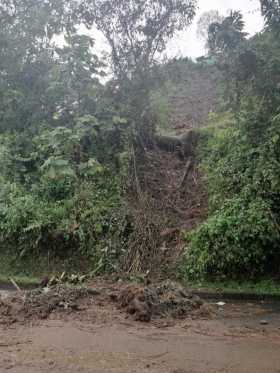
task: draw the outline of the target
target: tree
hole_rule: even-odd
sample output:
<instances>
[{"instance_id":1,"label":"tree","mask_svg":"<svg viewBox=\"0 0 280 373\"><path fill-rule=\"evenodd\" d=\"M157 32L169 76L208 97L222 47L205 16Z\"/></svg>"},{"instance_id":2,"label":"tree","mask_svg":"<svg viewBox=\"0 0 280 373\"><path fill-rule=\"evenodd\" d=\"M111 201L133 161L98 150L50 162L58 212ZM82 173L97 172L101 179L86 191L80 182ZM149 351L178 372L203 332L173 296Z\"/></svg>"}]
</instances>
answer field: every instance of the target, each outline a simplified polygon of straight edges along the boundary
<instances>
[{"instance_id":1,"label":"tree","mask_svg":"<svg viewBox=\"0 0 280 373\"><path fill-rule=\"evenodd\" d=\"M261 0L261 9L262 13L265 18L267 26L279 31L280 29L280 1L278 0Z\"/></svg>"},{"instance_id":2,"label":"tree","mask_svg":"<svg viewBox=\"0 0 280 373\"><path fill-rule=\"evenodd\" d=\"M0 221L0 251L23 258L32 254L34 258L44 254L63 255L70 249L72 254L89 255L91 265L94 256L98 271L109 264L104 257L114 257L117 247L124 248L124 240L120 239L120 246L116 243L120 235L116 234L115 226L122 229L122 214L117 215L120 210L120 184L119 175L122 171L121 156L126 151L126 121L118 115L105 93L109 89L99 82L103 66L94 50L94 41L92 37L81 34L81 20L77 7L81 0L0 0L0 7ZM57 43L58 36L64 38L63 43Z\"/></svg>"},{"instance_id":3,"label":"tree","mask_svg":"<svg viewBox=\"0 0 280 373\"><path fill-rule=\"evenodd\" d=\"M207 41L208 35L208 31L209 27L211 24L216 23L220 24L223 22L224 18L219 12L218 10L209 10L211 11L204 12L200 17L197 23L197 36L203 40Z\"/></svg>"},{"instance_id":4,"label":"tree","mask_svg":"<svg viewBox=\"0 0 280 373\"><path fill-rule=\"evenodd\" d=\"M229 15L220 23L215 22L210 25L208 29L208 40L207 42L210 55L214 55L217 61L217 66L222 72L225 78L224 92L225 96L235 109L235 111L240 104L240 100L244 81L248 82L249 80L253 78L256 72L256 57L254 52L246 39L247 34L244 31L244 23L242 14L238 11L230 11Z\"/></svg>"},{"instance_id":5,"label":"tree","mask_svg":"<svg viewBox=\"0 0 280 373\"><path fill-rule=\"evenodd\" d=\"M181 30L190 24L195 14L197 0L82 0L80 7L81 17L90 29L94 24L104 35L111 49L111 56L112 66L120 100L126 111L125 115L129 118L139 138L143 140L149 138L154 129L149 108L149 95L152 84L151 70L160 54L164 51L168 40L173 36L176 31Z\"/></svg>"},{"instance_id":6,"label":"tree","mask_svg":"<svg viewBox=\"0 0 280 373\"><path fill-rule=\"evenodd\" d=\"M162 52L165 49L167 41L173 36L176 31L181 30L189 24L193 18L195 14L197 0L108 0L83 0L80 9L84 19L90 28L94 23L98 29L104 34L111 48L111 52L114 71L118 76L132 78L135 73L140 71L143 73L151 66L157 54Z\"/></svg>"},{"instance_id":7,"label":"tree","mask_svg":"<svg viewBox=\"0 0 280 373\"><path fill-rule=\"evenodd\" d=\"M93 53L92 48L94 48L94 40L90 37L86 35L81 35L73 33L65 36L64 40L65 44L62 48L55 47L56 56L56 60L52 70L50 85L48 91L48 99L54 101L54 104L59 108L60 118L72 118L74 112L76 116L91 114L95 113L97 104L96 100L98 95L98 89L100 88L99 77L103 74L102 69L105 66L100 61L97 55Z\"/></svg>"},{"instance_id":8,"label":"tree","mask_svg":"<svg viewBox=\"0 0 280 373\"><path fill-rule=\"evenodd\" d=\"M235 277L259 278L265 275L271 278L272 274L278 277L280 260L279 250L280 236L279 224L280 220L280 175L279 171L280 151L280 117L279 113L280 103L280 50L279 35L275 31L279 31L279 1L261 1L263 14L266 18L266 28L261 32L246 40L243 31L243 20L237 15L219 24L212 25L210 39L213 53L217 55L218 67L224 71L224 86L228 91L222 96L228 98L227 106L230 110L229 114L216 115L213 119L213 124L209 129L209 142L204 151L203 168L208 174L208 180L210 208L210 218L190 235L186 255L186 266L189 277L202 277L211 276L237 278Z\"/></svg>"},{"instance_id":9,"label":"tree","mask_svg":"<svg viewBox=\"0 0 280 373\"><path fill-rule=\"evenodd\" d=\"M28 129L46 122L50 124L71 125L74 115L87 114L92 114L95 108L96 92L101 65L99 59L91 52L95 42L90 37L78 34L78 28L80 21L76 9L76 2L63 0L28 0L24 1L12 0L5 0L0 3L0 130ZM56 36L63 34L65 38L64 47L58 48L54 41Z\"/></svg>"},{"instance_id":10,"label":"tree","mask_svg":"<svg viewBox=\"0 0 280 373\"><path fill-rule=\"evenodd\" d=\"M230 13L221 23L217 22L211 24L208 29L208 45L211 53L216 54L220 54L227 53L235 49L241 42L245 40L247 34L244 31L244 23L242 14L238 11L231 11Z\"/></svg>"}]
</instances>

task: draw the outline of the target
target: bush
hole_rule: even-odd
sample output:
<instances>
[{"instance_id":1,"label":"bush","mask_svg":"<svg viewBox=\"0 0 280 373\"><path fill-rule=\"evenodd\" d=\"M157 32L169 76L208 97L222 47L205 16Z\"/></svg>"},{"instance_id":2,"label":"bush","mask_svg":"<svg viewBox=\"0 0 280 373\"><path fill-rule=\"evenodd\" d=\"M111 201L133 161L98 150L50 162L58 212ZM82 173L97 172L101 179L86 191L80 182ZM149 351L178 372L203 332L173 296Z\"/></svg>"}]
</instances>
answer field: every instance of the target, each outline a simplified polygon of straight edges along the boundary
<instances>
[{"instance_id":1,"label":"bush","mask_svg":"<svg viewBox=\"0 0 280 373\"><path fill-rule=\"evenodd\" d=\"M88 261L88 270L108 271L115 268L117 259L125 244L123 238L126 215L121 207L121 181L113 162L103 163L98 162L97 158L102 159L102 153L106 154L105 149L97 149L94 145L102 136L105 131L107 136L111 131L100 130L98 136L93 125L82 122L74 128L58 127L54 129L44 129L34 136L23 136L27 140L22 144L11 136L0 136L0 163L6 166L0 177L1 184L0 199L0 250L3 256L7 254L19 261L31 258L41 259L47 257L54 260L68 260L75 257L77 262L81 259ZM121 143L113 149L107 144L112 154L117 157L123 150ZM28 159L25 153L27 141L30 153ZM114 122L111 130L115 133ZM108 141L105 134L104 141ZM14 146L7 146L14 143Z\"/></svg>"},{"instance_id":2,"label":"bush","mask_svg":"<svg viewBox=\"0 0 280 373\"><path fill-rule=\"evenodd\" d=\"M104 174L93 182L82 182L75 191L72 198L57 200L49 199L47 194L41 195L42 188L38 188L40 194L29 192L15 184L7 188L0 215L0 245L1 251L9 252L18 259L30 257L36 258L47 256L54 258L66 259L72 256L88 258L93 270L98 266L99 270L112 270L124 244L122 240L122 231L125 224L125 219L121 206L117 180Z\"/></svg>"},{"instance_id":3,"label":"bush","mask_svg":"<svg viewBox=\"0 0 280 373\"><path fill-rule=\"evenodd\" d=\"M270 266L280 262L280 254L278 251L280 240L279 231L277 225L273 220L270 207L265 201L258 199L249 203L241 197L229 201L194 232L187 236L189 243L184 260L184 269L188 277L192 278L196 278L208 276L244 277L245 278L258 276L265 273Z\"/></svg>"},{"instance_id":4,"label":"bush","mask_svg":"<svg viewBox=\"0 0 280 373\"><path fill-rule=\"evenodd\" d=\"M216 127L204 130L204 140L201 145L202 167L206 176L208 186L210 207L208 220L195 231L188 235L188 246L183 267L184 273L189 277L223 276L228 278L245 277L249 278L261 276L265 274L279 274L280 255L279 250L280 212L280 175L279 171L280 157L280 116L264 117L264 109L259 101L251 97L243 103L238 120L232 118L228 123L224 114L213 117L216 121Z\"/></svg>"}]
</instances>

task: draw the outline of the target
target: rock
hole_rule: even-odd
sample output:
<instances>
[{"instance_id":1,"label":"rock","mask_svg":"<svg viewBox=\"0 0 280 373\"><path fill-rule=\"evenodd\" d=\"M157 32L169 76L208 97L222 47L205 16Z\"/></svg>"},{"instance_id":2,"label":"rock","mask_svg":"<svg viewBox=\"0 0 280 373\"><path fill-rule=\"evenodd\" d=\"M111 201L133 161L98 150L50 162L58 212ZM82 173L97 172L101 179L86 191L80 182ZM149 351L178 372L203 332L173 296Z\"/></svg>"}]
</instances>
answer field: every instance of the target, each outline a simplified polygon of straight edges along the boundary
<instances>
[{"instance_id":1,"label":"rock","mask_svg":"<svg viewBox=\"0 0 280 373\"><path fill-rule=\"evenodd\" d=\"M267 325L270 323L266 320L261 320L260 323L262 325Z\"/></svg>"},{"instance_id":2,"label":"rock","mask_svg":"<svg viewBox=\"0 0 280 373\"><path fill-rule=\"evenodd\" d=\"M16 366L13 364L9 364L11 365L6 366L5 370L6 368L6 370L10 370L14 368Z\"/></svg>"},{"instance_id":3,"label":"rock","mask_svg":"<svg viewBox=\"0 0 280 373\"><path fill-rule=\"evenodd\" d=\"M45 276L47 277L45 277L41 280L40 285L41 287L46 288L49 283L50 279L49 281L49 277Z\"/></svg>"},{"instance_id":4,"label":"rock","mask_svg":"<svg viewBox=\"0 0 280 373\"><path fill-rule=\"evenodd\" d=\"M95 288L87 288L87 291L89 295L93 296L97 296L101 295L101 291Z\"/></svg>"}]
</instances>

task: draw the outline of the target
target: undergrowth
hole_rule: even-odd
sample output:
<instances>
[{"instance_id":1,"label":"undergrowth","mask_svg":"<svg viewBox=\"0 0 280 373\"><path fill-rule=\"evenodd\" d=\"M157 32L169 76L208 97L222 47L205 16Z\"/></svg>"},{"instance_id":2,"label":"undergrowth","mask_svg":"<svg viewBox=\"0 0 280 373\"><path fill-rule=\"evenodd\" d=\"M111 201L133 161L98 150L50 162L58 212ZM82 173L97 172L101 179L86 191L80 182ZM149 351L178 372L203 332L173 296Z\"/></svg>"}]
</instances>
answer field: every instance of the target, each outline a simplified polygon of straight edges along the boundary
<instances>
[{"instance_id":1,"label":"undergrowth","mask_svg":"<svg viewBox=\"0 0 280 373\"><path fill-rule=\"evenodd\" d=\"M7 135L1 137L0 152L0 161L3 165L1 176L0 215L0 246L2 261L1 272L4 272L4 256L9 262L9 271L30 273L51 271L60 263L61 268L72 268L76 266L99 273L116 270L117 261L125 244L126 213L121 200L121 173L116 171L106 163L106 158L100 157L98 152L92 144L97 134L93 126L79 125L72 129L61 127L51 130L45 130L27 140L25 135L24 145L18 139ZM30 152L29 158L25 154L27 147Z\"/></svg>"},{"instance_id":2,"label":"undergrowth","mask_svg":"<svg viewBox=\"0 0 280 373\"><path fill-rule=\"evenodd\" d=\"M255 278L273 273L277 274L279 270L280 259L279 246L280 241L279 224L279 185L280 181L278 168L279 156L279 116L275 115L268 124L268 127L261 139L252 143L244 132L247 125L253 120L261 120L262 108L254 103L249 112L243 111L243 118L239 118L239 122L232 118L230 126L221 116L223 125L219 125L210 132L206 128L204 140L202 144L202 168L205 174L209 192L209 219L196 230L186 235L186 239L188 243L184 259L183 270L188 278Z\"/></svg>"},{"instance_id":3,"label":"undergrowth","mask_svg":"<svg viewBox=\"0 0 280 373\"><path fill-rule=\"evenodd\" d=\"M209 217L197 230L186 235L187 245L182 267L183 275L190 279L225 279L229 280L236 279L251 280L266 277L279 279L280 271L280 152L280 88L279 84L280 48L278 31L270 23L270 17L266 18L267 26L262 32L249 39L245 37L242 16L239 12L233 12L224 20L216 33L210 27L208 32L209 54L214 56L218 67L223 75L223 88L224 92L222 106L223 113L211 115L210 124L203 132L201 147L201 167L204 174L209 196ZM268 11L273 13L275 8Z\"/></svg>"}]
</instances>

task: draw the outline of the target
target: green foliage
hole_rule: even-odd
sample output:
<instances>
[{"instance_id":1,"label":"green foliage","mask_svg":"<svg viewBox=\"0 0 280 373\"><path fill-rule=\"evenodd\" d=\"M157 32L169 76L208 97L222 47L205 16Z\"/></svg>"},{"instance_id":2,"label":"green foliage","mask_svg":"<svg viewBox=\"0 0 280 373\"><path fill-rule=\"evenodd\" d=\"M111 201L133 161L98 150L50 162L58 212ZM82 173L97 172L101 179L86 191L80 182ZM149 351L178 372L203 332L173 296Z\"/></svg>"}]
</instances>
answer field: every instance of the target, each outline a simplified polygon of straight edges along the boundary
<instances>
[{"instance_id":1,"label":"green foliage","mask_svg":"<svg viewBox=\"0 0 280 373\"><path fill-rule=\"evenodd\" d=\"M205 292L205 291L211 294L212 292L214 297L218 294L222 294L229 298L234 294L241 299L242 297L248 299L248 295L254 299L262 299L276 296L278 298L280 294L280 288L279 283L276 278L276 280L268 278L256 280L245 280L245 281L241 279L237 280L219 280L213 281L213 278L211 281L203 280L195 280L189 281L185 284L190 288Z\"/></svg>"},{"instance_id":2,"label":"green foliage","mask_svg":"<svg viewBox=\"0 0 280 373\"><path fill-rule=\"evenodd\" d=\"M236 277L238 278L259 276L267 271L268 265L276 264L271 262L278 250L280 237L278 227L271 217L271 213L270 206L261 199L257 199L251 202L247 202L243 197L236 197L235 199L229 200L195 232L189 235L190 243L190 248L187 250L185 259L186 263L186 270L190 278L207 276Z\"/></svg>"},{"instance_id":3,"label":"green foliage","mask_svg":"<svg viewBox=\"0 0 280 373\"><path fill-rule=\"evenodd\" d=\"M104 35L111 48L111 55L113 64L113 68L116 74L120 79L119 83L122 84L121 79L131 79L138 75L138 78L146 80L146 75L155 60L157 54L165 50L167 42L174 34L189 25L194 16L197 5L197 0L145 0L141 1L111 0L82 0L80 6L80 11L87 25L95 24L96 26Z\"/></svg>"},{"instance_id":4,"label":"green foliage","mask_svg":"<svg viewBox=\"0 0 280 373\"><path fill-rule=\"evenodd\" d=\"M166 92L164 88L160 89L157 89L159 90L152 92L151 97L151 107L152 115L154 119L157 131L165 131L168 129L169 113L170 108L169 107L168 97Z\"/></svg>"},{"instance_id":5,"label":"green foliage","mask_svg":"<svg viewBox=\"0 0 280 373\"><path fill-rule=\"evenodd\" d=\"M197 230L188 236L189 244L185 260L186 271L190 277L218 276L235 277L252 277L276 271L280 262L279 248L279 238L280 178L279 169L280 153L279 130L280 116L276 115L269 123L263 116L262 106L249 99L241 111L238 120L228 127L228 120L233 117L229 114L220 116L220 124L215 128L214 132L208 129L205 135L205 142L202 146L202 166L206 174L210 199L210 218ZM216 114L215 119L219 118Z\"/></svg>"},{"instance_id":6,"label":"green foliage","mask_svg":"<svg viewBox=\"0 0 280 373\"><path fill-rule=\"evenodd\" d=\"M280 214L280 175L279 171L280 161L280 118L279 113L280 101L279 78L280 47L279 40L273 30L267 30L247 41L243 41L231 49L221 49L218 63L226 79L226 97L228 101L225 106L231 110L226 113L215 114L210 117L210 126L203 131L204 135L201 150L202 168L205 172L209 195L209 218L204 224L188 236L188 245L183 267L186 275L193 278L218 277L234 278L238 277L253 278L264 275L279 274L280 255L279 248ZM240 23L240 31L244 27Z\"/></svg>"},{"instance_id":7,"label":"green foliage","mask_svg":"<svg viewBox=\"0 0 280 373\"><path fill-rule=\"evenodd\" d=\"M217 22L211 23L208 28L208 40L207 42L210 52L216 54L231 53L241 42L245 40L246 33L244 31L244 24L243 17L241 12L235 11L231 11L229 15L225 18Z\"/></svg>"},{"instance_id":8,"label":"green foliage","mask_svg":"<svg viewBox=\"0 0 280 373\"><path fill-rule=\"evenodd\" d=\"M150 90L153 85L151 74L157 55L163 51L169 38L189 24L195 14L196 0L164 1L106 1L28 0L22 1L6 0L0 3L0 229L0 251L18 261L32 258L58 258L65 260L75 256L86 258L95 273L115 269L118 257L126 247L127 233L127 213L123 207L123 181L130 163L130 146L141 133L143 140L151 127ZM114 79L106 84L101 84L106 66L95 53L94 39L82 31L95 25L102 31L110 46L113 65ZM160 123L165 120L164 104L156 100L155 108Z\"/></svg>"},{"instance_id":9,"label":"green foliage","mask_svg":"<svg viewBox=\"0 0 280 373\"><path fill-rule=\"evenodd\" d=\"M277 31L279 34L280 28L280 1L278 0L261 0L261 11L265 18L267 26L273 30Z\"/></svg>"},{"instance_id":10,"label":"green foliage","mask_svg":"<svg viewBox=\"0 0 280 373\"><path fill-rule=\"evenodd\" d=\"M33 128L33 132L43 122L49 125L72 125L74 116L90 114L96 111L96 101L100 84L98 80L102 73L103 65L92 51L94 44L93 39L88 36L79 34L77 30L80 22L75 2L60 0L37 0L19 1L7 0L0 5L0 132ZM60 35L64 35L64 47L58 47L54 42Z\"/></svg>"},{"instance_id":11,"label":"green foliage","mask_svg":"<svg viewBox=\"0 0 280 373\"><path fill-rule=\"evenodd\" d=\"M210 217L198 230L190 235L190 239L187 264L189 275L196 273L197 276L212 275L241 276L243 272L248 276L253 276L261 274L266 271L275 271L280 260L280 256L277 249L279 242L279 206L280 199L279 148L279 115L275 115L269 121L266 109L256 98L250 97L243 100L238 117L235 119L231 113L213 114L210 119L210 126L203 131L201 150L202 168L207 176L207 182L209 194L209 207Z\"/></svg>"},{"instance_id":12,"label":"green foliage","mask_svg":"<svg viewBox=\"0 0 280 373\"><path fill-rule=\"evenodd\" d=\"M211 10L204 12L200 17L197 23L197 36L203 40L206 41L208 38L208 30L210 25L214 23L220 24L224 21L224 16L221 15L218 10Z\"/></svg>"},{"instance_id":13,"label":"green foliage","mask_svg":"<svg viewBox=\"0 0 280 373\"><path fill-rule=\"evenodd\" d=\"M38 185L31 193L15 185L11 185L10 189L6 194L5 199L2 203L0 230L1 228L0 243L1 251L10 252L20 258L31 256L35 257L46 256L64 258L80 255L89 258L93 269L102 259L102 270L109 269L108 264L103 263L109 255L110 270L116 261L121 245L121 233L124 221L121 214L117 180L103 176L94 181L81 183L78 189L71 188L71 196L62 193L63 189L69 193L69 186L65 187L65 184L55 185Z\"/></svg>"},{"instance_id":14,"label":"green foliage","mask_svg":"<svg viewBox=\"0 0 280 373\"><path fill-rule=\"evenodd\" d=\"M174 36L176 32L182 30L188 26L194 17L197 6L197 0L145 0L141 1L135 0L131 1L123 0L81 0L79 7L80 16L87 27L95 26L104 36L110 48L110 55L115 84L118 88L118 100L131 124L132 136L138 140L133 142L140 147L147 146L155 131L153 111L150 107L150 94L154 89L155 83L152 73L160 55L166 48L168 41Z\"/></svg>"},{"instance_id":15,"label":"green foliage","mask_svg":"<svg viewBox=\"0 0 280 373\"><path fill-rule=\"evenodd\" d=\"M114 163L104 162L103 151L93 145L97 142L105 144L110 152L116 156L124 151L122 142L116 143L113 149L108 141L109 134L114 134L117 128L121 139L124 122L121 118L112 118L112 124L104 128L93 115L76 118L76 124L73 128L62 127L42 129L40 133L32 137L32 133L22 133L22 136L1 135L0 162L3 166L1 177L1 189L0 200L1 208L0 231L0 249L22 261L31 256L52 258L87 257L89 269L96 268L100 271L113 269L124 245L123 230L125 226L125 214L121 207L120 180ZM28 148L30 157L25 157ZM103 163L98 162L97 158L103 159Z\"/></svg>"}]
</instances>

